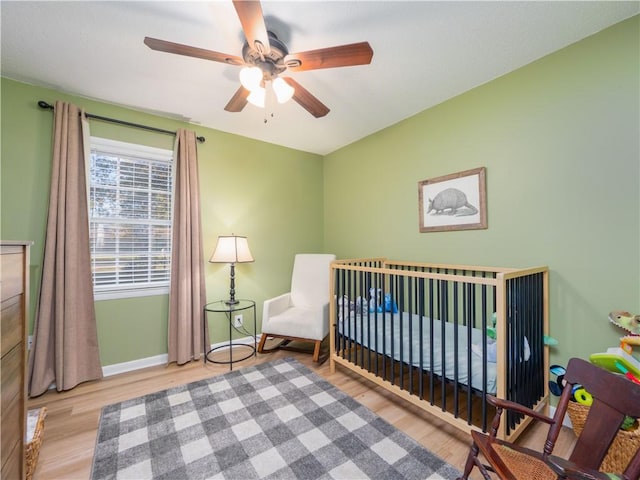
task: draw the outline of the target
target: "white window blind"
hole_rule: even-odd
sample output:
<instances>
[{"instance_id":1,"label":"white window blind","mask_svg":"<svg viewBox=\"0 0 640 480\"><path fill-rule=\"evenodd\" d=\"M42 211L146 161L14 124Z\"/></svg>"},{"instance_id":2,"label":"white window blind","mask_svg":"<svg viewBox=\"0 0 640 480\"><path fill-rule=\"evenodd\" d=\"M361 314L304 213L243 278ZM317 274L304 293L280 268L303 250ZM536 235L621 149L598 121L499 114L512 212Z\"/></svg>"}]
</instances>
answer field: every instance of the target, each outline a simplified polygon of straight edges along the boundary
<instances>
[{"instance_id":1,"label":"white window blind","mask_svg":"<svg viewBox=\"0 0 640 480\"><path fill-rule=\"evenodd\" d=\"M170 278L173 175L172 151L159 149L92 137L91 144L89 187L90 243L94 290L96 299L116 298L167 293Z\"/></svg>"}]
</instances>

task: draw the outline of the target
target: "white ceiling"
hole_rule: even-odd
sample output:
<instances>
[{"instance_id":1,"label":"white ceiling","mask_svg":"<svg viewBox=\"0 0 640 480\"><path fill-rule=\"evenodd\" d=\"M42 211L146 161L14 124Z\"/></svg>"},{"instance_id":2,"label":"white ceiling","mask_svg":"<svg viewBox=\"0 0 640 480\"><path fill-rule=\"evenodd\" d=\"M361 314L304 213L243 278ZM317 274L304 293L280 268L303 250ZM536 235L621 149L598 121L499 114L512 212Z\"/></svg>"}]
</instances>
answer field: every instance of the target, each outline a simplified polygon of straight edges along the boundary
<instances>
[{"instance_id":1,"label":"white ceiling","mask_svg":"<svg viewBox=\"0 0 640 480\"><path fill-rule=\"evenodd\" d=\"M4 77L179 119L199 125L305 151L326 154L595 33L640 12L640 2L588 1L469 2L459 1L349 1L263 1L262 6L267 25L294 53L367 40L375 53L370 65L290 73L296 80L332 110L326 117L315 119L294 101L273 107L273 116L265 123L265 111L249 104L238 114L222 110L239 85L239 67L149 50L142 38L149 36L239 56L245 38L231 1L198 2L174 1L104 1L60 2L2 1L0 5L1 25L1 72Z\"/></svg>"}]
</instances>

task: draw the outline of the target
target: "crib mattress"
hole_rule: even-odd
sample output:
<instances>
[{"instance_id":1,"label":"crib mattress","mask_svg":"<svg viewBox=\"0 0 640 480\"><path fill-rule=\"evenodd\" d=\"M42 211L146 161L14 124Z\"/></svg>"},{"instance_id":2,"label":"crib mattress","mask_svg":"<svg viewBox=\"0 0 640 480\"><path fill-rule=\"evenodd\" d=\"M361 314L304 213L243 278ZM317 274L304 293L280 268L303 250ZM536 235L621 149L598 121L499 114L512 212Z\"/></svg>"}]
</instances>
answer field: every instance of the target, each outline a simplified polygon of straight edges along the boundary
<instances>
[{"instance_id":1,"label":"crib mattress","mask_svg":"<svg viewBox=\"0 0 640 480\"><path fill-rule=\"evenodd\" d=\"M486 362L486 380L483 382L483 358L471 351L471 345L481 346L485 338L481 329L470 328L471 338L470 343L468 327L444 321L444 336L442 330L442 322L406 312L379 312L358 314L351 311L347 321L340 319L338 323L338 333L365 347L404 363L412 365L422 370L430 371L439 376L466 385L478 390L483 390L483 384L486 385L486 393L496 394L496 363ZM429 340L432 331L433 343ZM431 351L433 344L433 366Z\"/></svg>"}]
</instances>

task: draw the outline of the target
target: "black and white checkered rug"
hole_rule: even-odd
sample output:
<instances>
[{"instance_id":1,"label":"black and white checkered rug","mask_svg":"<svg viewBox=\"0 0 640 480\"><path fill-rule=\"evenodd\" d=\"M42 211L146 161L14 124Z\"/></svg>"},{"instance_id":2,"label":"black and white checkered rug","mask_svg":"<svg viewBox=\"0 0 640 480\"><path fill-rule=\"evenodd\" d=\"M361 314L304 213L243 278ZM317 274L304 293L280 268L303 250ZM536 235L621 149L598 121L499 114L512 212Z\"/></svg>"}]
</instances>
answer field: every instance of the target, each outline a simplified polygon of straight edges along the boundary
<instances>
[{"instance_id":1,"label":"black and white checkered rug","mask_svg":"<svg viewBox=\"0 0 640 480\"><path fill-rule=\"evenodd\" d=\"M294 359L284 359L244 368L218 376L104 407L101 416L91 475L92 480L107 479L291 479L455 479L459 472L429 451Z\"/></svg>"}]
</instances>

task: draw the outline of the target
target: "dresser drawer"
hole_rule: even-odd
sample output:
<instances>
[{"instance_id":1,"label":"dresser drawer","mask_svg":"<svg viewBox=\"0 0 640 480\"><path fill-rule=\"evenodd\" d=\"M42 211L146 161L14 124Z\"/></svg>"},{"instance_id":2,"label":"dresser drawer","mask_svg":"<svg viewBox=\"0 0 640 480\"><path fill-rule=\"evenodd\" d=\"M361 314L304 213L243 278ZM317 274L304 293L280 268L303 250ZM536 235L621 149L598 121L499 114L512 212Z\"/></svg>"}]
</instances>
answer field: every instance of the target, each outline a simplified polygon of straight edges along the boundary
<instances>
[{"instance_id":1,"label":"dresser drawer","mask_svg":"<svg viewBox=\"0 0 640 480\"><path fill-rule=\"evenodd\" d=\"M3 392L1 431L2 431L0 448L3 470L6 462L10 459L11 456L20 458L20 442L23 441L21 433L23 431L23 427L21 423L23 418L22 409L22 403L19 396L14 396L12 400L5 405ZM3 474L2 478L16 478L14 477L5 477Z\"/></svg>"},{"instance_id":2,"label":"dresser drawer","mask_svg":"<svg viewBox=\"0 0 640 480\"><path fill-rule=\"evenodd\" d=\"M7 454L6 463L5 460L5 452L3 448L2 455L2 468L0 474L0 478L5 479L17 479L21 478L22 462L18 449L18 445L16 445L12 451Z\"/></svg>"},{"instance_id":3,"label":"dresser drawer","mask_svg":"<svg viewBox=\"0 0 640 480\"><path fill-rule=\"evenodd\" d=\"M7 253L3 248L3 252L0 256L0 271L2 272L1 299L3 301L16 295L23 293L24 277L24 272L23 268L24 256L20 253Z\"/></svg>"},{"instance_id":4,"label":"dresser drawer","mask_svg":"<svg viewBox=\"0 0 640 480\"><path fill-rule=\"evenodd\" d=\"M23 295L18 295L2 303L2 309L0 313L0 358L8 352L15 346L24 340L25 334L23 330L24 326L23 317L24 317L23 306Z\"/></svg>"},{"instance_id":5,"label":"dresser drawer","mask_svg":"<svg viewBox=\"0 0 640 480\"><path fill-rule=\"evenodd\" d=\"M4 425L6 408L10 403L21 391L23 383L23 374L22 369L25 364L21 361L22 349L22 345L18 345L4 356L0 362L1 379L2 389L0 393L2 413L2 421Z\"/></svg>"}]
</instances>

